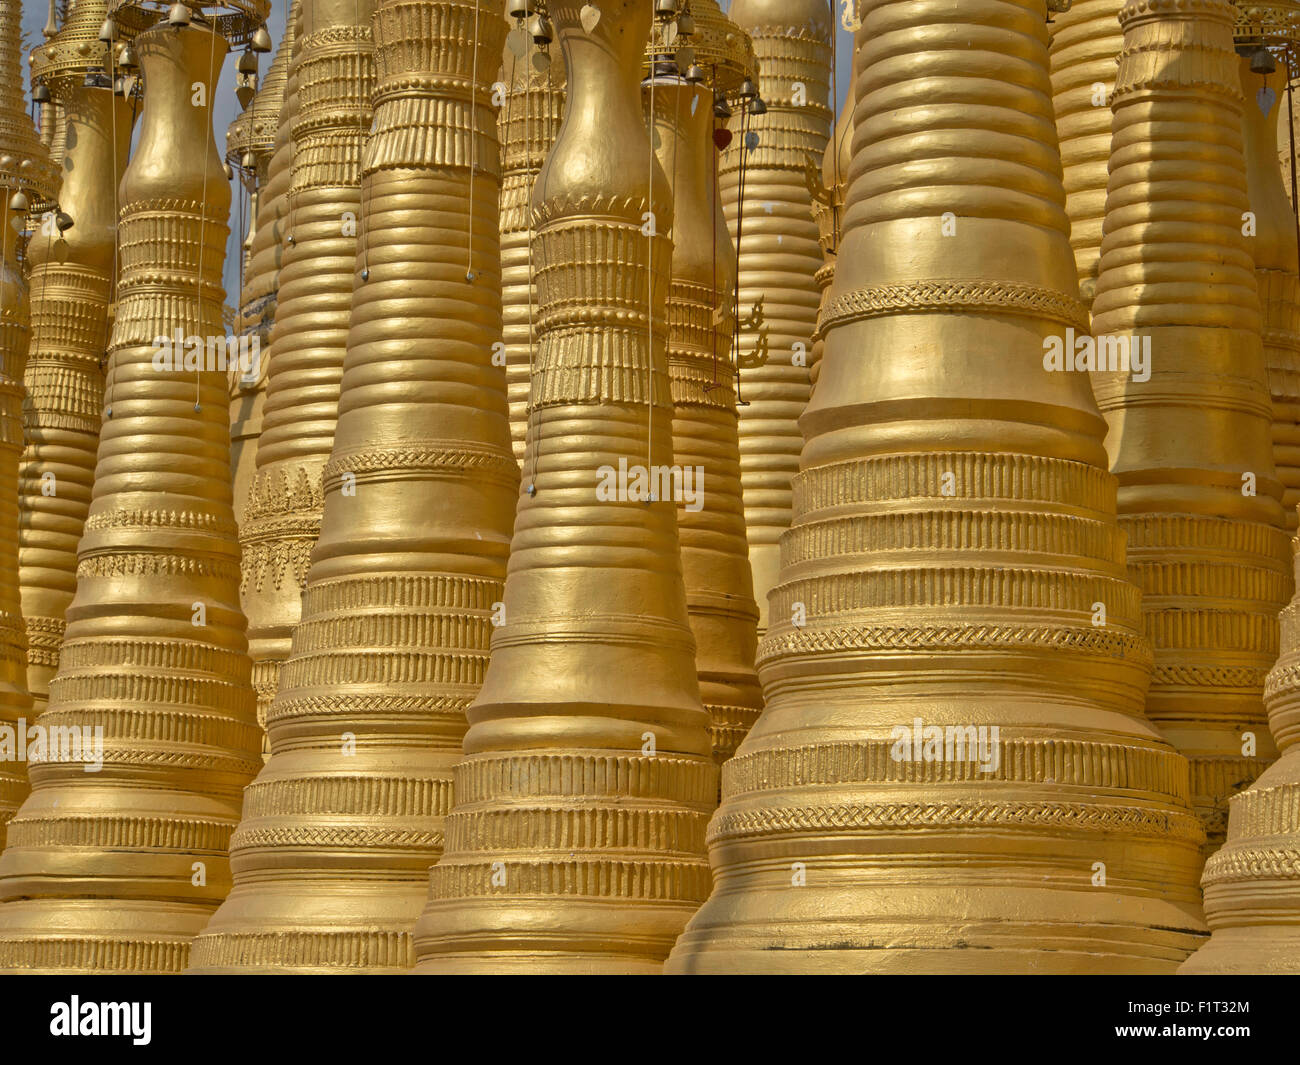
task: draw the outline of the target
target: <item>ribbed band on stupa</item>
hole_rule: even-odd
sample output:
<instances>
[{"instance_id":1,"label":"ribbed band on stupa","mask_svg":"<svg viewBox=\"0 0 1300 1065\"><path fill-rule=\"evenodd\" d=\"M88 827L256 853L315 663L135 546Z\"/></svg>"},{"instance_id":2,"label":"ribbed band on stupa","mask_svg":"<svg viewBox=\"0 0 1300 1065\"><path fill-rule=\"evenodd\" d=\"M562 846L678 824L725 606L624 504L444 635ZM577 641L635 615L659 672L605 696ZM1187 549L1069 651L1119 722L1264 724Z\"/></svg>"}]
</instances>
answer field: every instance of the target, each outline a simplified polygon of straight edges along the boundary
<instances>
[{"instance_id":1,"label":"ribbed band on stupa","mask_svg":"<svg viewBox=\"0 0 1300 1065\"><path fill-rule=\"evenodd\" d=\"M648 471L673 465L673 403L667 353L673 214L669 180L655 158L642 109L641 57L653 20L645 0L602 0L594 21L581 0L550 0L548 6L568 71L568 112L534 192L539 319L527 449L502 610L482 691L471 707L442 859L429 873L429 900L415 931L417 971L435 973L657 973L678 932L708 892L703 835L717 787L706 713L701 704L679 554L675 503L661 490L649 497Z\"/></svg>"}]
</instances>

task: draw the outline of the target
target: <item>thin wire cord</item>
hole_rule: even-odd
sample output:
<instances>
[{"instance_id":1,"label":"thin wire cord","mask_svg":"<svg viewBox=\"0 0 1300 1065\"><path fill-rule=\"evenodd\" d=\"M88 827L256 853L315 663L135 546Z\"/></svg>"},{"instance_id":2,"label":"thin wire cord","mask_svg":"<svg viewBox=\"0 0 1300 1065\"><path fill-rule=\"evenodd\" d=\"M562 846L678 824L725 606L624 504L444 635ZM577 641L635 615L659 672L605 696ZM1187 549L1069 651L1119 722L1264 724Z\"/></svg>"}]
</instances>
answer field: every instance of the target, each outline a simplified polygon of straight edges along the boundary
<instances>
[{"instance_id":1,"label":"thin wire cord","mask_svg":"<svg viewBox=\"0 0 1300 1065\"><path fill-rule=\"evenodd\" d=\"M833 152L833 169L834 185L830 191L831 223L831 237L827 251L832 254L837 253L840 231L838 192L840 184L840 138L846 131L837 131L836 127L841 103L838 87L838 51L834 0L830 0L832 94L831 127L831 139L834 143Z\"/></svg>"},{"instance_id":2,"label":"thin wire cord","mask_svg":"<svg viewBox=\"0 0 1300 1065\"><path fill-rule=\"evenodd\" d=\"M718 385L718 313L721 309L722 300L718 288L718 233L717 220L719 185L719 163L716 142L711 135L709 149L711 162L710 171L710 205L709 222L712 236L711 341L714 386ZM717 95L716 64L712 65L713 76L710 87L711 100L716 101ZM711 117L710 122L711 134L714 129Z\"/></svg>"},{"instance_id":3,"label":"thin wire cord","mask_svg":"<svg viewBox=\"0 0 1300 1065\"><path fill-rule=\"evenodd\" d=\"M473 270L473 253L475 192L477 168L477 129L474 116L477 110L477 79L479 44L479 21L480 5L479 0L475 0L474 16L472 70L470 93L470 146L466 280L473 283L476 275Z\"/></svg>"},{"instance_id":4,"label":"thin wire cord","mask_svg":"<svg viewBox=\"0 0 1300 1065\"><path fill-rule=\"evenodd\" d=\"M652 26L651 35L649 101L649 167L647 207L649 213L650 231L647 248L647 333L648 339L647 362L647 471L653 468L654 374L654 332L653 327L654 305L654 241L657 230L657 221L654 211L654 173L655 169L654 130L656 110L655 97L656 76L655 69L658 29L657 24Z\"/></svg>"},{"instance_id":5,"label":"thin wire cord","mask_svg":"<svg viewBox=\"0 0 1300 1065\"><path fill-rule=\"evenodd\" d=\"M118 290L118 275L120 244L120 171L118 163L118 142L115 98L110 103L110 128L113 171L111 177L113 204L113 257L108 296L115 321ZM104 403L107 417L112 418L112 376L110 372L109 347L107 343L102 358L102 370L105 380ZM116 77L116 58L111 41L106 43L108 62L110 94L115 97ZM126 94L125 76L123 76L123 94ZM132 114L134 122L134 101Z\"/></svg>"},{"instance_id":6,"label":"thin wire cord","mask_svg":"<svg viewBox=\"0 0 1300 1065\"><path fill-rule=\"evenodd\" d=\"M203 272L206 231L206 192L209 168L205 165L203 169L202 194L199 206L199 229L196 286L197 305L196 310L196 317L199 322L203 322ZM215 61L215 48L217 33L215 26L210 26L209 30L211 37L208 77L212 83L205 84L206 114L205 130L210 132L211 128L216 78L213 77ZM196 368L194 408L197 413L201 408L201 388L202 358Z\"/></svg>"},{"instance_id":7,"label":"thin wire cord","mask_svg":"<svg viewBox=\"0 0 1300 1065\"><path fill-rule=\"evenodd\" d=\"M745 210L745 186L748 145L749 100L742 100L740 156L738 175L737 223L734 272L736 280L734 294L732 331L733 329L734 374L738 407L747 405L741 394L742 369L741 365L740 306L740 267L743 225Z\"/></svg>"},{"instance_id":8,"label":"thin wire cord","mask_svg":"<svg viewBox=\"0 0 1300 1065\"><path fill-rule=\"evenodd\" d=\"M526 228L528 264L528 396L526 404L525 454L530 467L529 486L534 488L540 447L540 424L534 424L535 409L532 402L532 385L535 368L535 333L534 306L536 299L536 286L534 266L534 228L532 222L532 200L541 171L540 166L530 185L526 215L528 223ZM532 144L531 140L532 96L531 51L532 37L526 33L523 100L524 112L524 146L531 162ZM551 71L547 67L548 91L551 86Z\"/></svg>"}]
</instances>

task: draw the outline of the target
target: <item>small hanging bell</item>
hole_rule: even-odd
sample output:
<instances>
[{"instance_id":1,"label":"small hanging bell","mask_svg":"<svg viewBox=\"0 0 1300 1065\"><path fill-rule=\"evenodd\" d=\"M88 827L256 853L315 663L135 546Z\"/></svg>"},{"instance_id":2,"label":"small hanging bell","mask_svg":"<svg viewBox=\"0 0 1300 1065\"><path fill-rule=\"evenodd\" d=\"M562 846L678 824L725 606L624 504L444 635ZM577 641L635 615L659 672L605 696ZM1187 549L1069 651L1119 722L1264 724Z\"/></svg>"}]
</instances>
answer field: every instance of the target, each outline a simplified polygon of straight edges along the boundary
<instances>
[{"instance_id":1,"label":"small hanging bell","mask_svg":"<svg viewBox=\"0 0 1300 1065\"><path fill-rule=\"evenodd\" d=\"M1276 62L1272 54L1266 49L1261 47L1253 52L1250 59L1250 71L1255 74L1264 75L1272 74L1276 69Z\"/></svg>"},{"instance_id":2,"label":"small hanging bell","mask_svg":"<svg viewBox=\"0 0 1300 1065\"><path fill-rule=\"evenodd\" d=\"M544 15L538 14L532 18L529 27L529 31L535 44L546 48L553 40L554 36L552 22Z\"/></svg>"}]
</instances>

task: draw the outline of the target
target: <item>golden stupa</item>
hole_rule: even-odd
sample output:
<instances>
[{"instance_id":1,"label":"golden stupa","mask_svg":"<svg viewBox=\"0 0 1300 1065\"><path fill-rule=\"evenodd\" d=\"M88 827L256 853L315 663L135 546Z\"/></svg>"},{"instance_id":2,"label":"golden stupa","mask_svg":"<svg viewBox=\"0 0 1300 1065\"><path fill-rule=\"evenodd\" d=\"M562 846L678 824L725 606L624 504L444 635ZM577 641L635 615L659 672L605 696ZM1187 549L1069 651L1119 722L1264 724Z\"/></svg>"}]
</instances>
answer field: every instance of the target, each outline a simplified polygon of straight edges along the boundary
<instances>
[{"instance_id":1,"label":"golden stupa","mask_svg":"<svg viewBox=\"0 0 1300 1065\"><path fill-rule=\"evenodd\" d=\"M509 34L501 65L504 98L497 110L502 173L500 220L503 333L497 362L505 361L514 455L522 462L526 443L532 354L536 341L537 301L531 203L535 181L556 138L564 113L566 84L563 60L557 47L547 47L549 31L544 24L521 21ZM544 18L540 3L534 18Z\"/></svg>"},{"instance_id":2,"label":"golden stupa","mask_svg":"<svg viewBox=\"0 0 1300 1065\"><path fill-rule=\"evenodd\" d=\"M25 110L22 86L19 0L0 0L0 195L4 202L0 204L0 845L4 840L5 824L16 809L27 788L27 771L16 741L33 707L27 684L27 641L19 588L20 457L23 449L23 377L29 349L30 317L28 286L20 264L23 220L30 207L52 203L58 181L48 153Z\"/></svg>"},{"instance_id":3,"label":"golden stupa","mask_svg":"<svg viewBox=\"0 0 1300 1065\"><path fill-rule=\"evenodd\" d=\"M0 971L24 974L1300 974L1300 535L1300 310L1300 248L1290 123L1300 71L1300 0L280 0L284 32L273 40L267 0L50 0L24 100L19 2L0 6L0 950Z\"/></svg>"},{"instance_id":4,"label":"golden stupa","mask_svg":"<svg viewBox=\"0 0 1300 1065\"><path fill-rule=\"evenodd\" d=\"M643 0L603 0L594 21L580 0L549 0L548 11L564 54L569 86L566 117L533 196L539 311L527 449L502 608L481 693L471 706L442 859L430 874L428 903L414 933L418 972L655 973L709 887L703 833L717 788L707 714L702 706L678 546L677 506L658 474L674 465L673 396L669 373L667 309L673 258L672 184L652 151L639 82L651 26L660 42L667 26Z\"/></svg>"},{"instance_id":5,"label":"golden stupa","mask_svg":"<svg viewBox=\"0 0 1300 1065\"><path fill-rule=\"evenodd\" d=\"M492 360L501 332L498 208L500 176L491 86L507 28L500 14L471 0L377 0L374 10L374 126L360 162L362 205L337 432L323 476L324 512L292 647L267 718L272 756L246 795L242 821L230 845L235 887L196 944L191 968L204 972L398 972L414 961L411 932L424 901L428 869L439 857L468 705L484 676L490 631L498 621L519 471L510 446L504 368ZM304 25L303 56L311 56L312 32Z\"/></svg>"},{"instance_id":6,"label":"golden stupa","mask_svg":"<svg viewBox=\"0 0 1300 1065\"><path fill-rule=\"evenodd\" d=\"M1300 238L1279 159L1278 119L1291 105L1287 86L1291 71L1300 67L1300 4L1290 0L1273 0L1265 5L1239 5L1235 29L1243 100L1243 135L1250 214L1243 224L1249 231L1248 243L1253 257L1261 312L1262 339L1272 405L1272 446L1276 474L1283 487L1282 503L1288 529L1295 533L1300 492L1300 260L1297 250Z\"/></svg>"},{"instance_id":7,"label":"golden stupa","mask_svg":"<svg viewBox=\"0 0 1300 1065\"><path fill-rule=\"evenodd\" d=\"M194 18L187 26L154 25L133 40L145 87L139 142L120 185L120 273L93 495L78 554L76 593L66 612L67 629L42 726L59 726L81 742L49 749L31 768L32 792L12 821L0 873L0 969L8 971L177 972L185 966L189 943L230 888L227 849L245 785L257 769L258 740L243 615L238 605L239 555L232 512L226 375L207 340L221 337L222 274L230 193L212 131L211 95L228 48L224 37Z\"/></svg>"},{"instance_id":8,"label":"golden stupa","mask_svg":"<svg viewBox=\"0 0 1300 1065\"><path fill-rule=\"evenodd\" d=\"M1125 35L1117 77L1105 229L1093 307L1094 393L1109 426L1107 446L1119 485L1119 521L1127 540L1129 573L1142 592L1143 624L1156 654L1146 714L1190 763L1192 794L1212 848L1223 840L1227 799L1261 772L1275 756L1262 701L1263 681L1277 654L1277 615L1289 593L1289 552L1278 500L1283 490L1274 473L1270 433L1272 415L1262 346L1255 273L1244 219L1250 205L1242 147L1242 99L1232 32L1234 8L1227 0L1131 0L1120 13ZM1194 143L1181 134L1191 123L1199 131Z\"/></svg>"},{"instance_id":9,"label":"golden stupa","mask_svg":"<svg viewBox=\"0 0 1300 1065\"><path fill-rule=\"evenodd\" d=\"M1151 652L1142 634L1138 592L1127 579L1100 419L1086 374L1046 372L1043 353L1050 339L1088 328L1070 248L1047 72L1047 30L1039 2L978 0L940 7L900 0L862 5L852 163L817 392L800 422L805 442L759 665L767 708L722 773L722 803L708 830L715 889L673 949L668 972L877 973L1169 973L1196 946L1201 929L1195 883L1202 830L1189 805L1187 765L1142 715Z\"/></svg>"},{"instance_id":10,"label":"golden stupa","mask_svg":"<svg viewBox=\"0 0 1300 1065\"><path fill-rule=\"evenodd\" d=\"M65 131L57 203L45 213L27 249L31 273L32 338L24 378L23 424L25 444L20 471L19 579L28 645L28 682L36 715L44 709L62 645L65 613L76 589L77 550L91 499L103 401L104 369L116 268L117 185L126 166L135 115L131 100L113 91L112 78L121 50L96 39L107 12L103 2L80 0L56 35L33 53L33 81L51 91Z\"/></svg>"},{"instance_id":11,"label":"golden stupa","mask_svg":"<svg viewBox=\"0 0 1300 1065\"><path fill-rule=\"evenodd\" d=\"M751 72L752 52L738 44L744 35L712 5L693 0L691 31L667 46L651 46L642 97L653 124L657 155L674 197L673 251L668 305L668 368L674 406L673 435L675 503L688 615L696 643L696 664L702 701L710 716L715 760L721 763L731 756L763 708L755 668L758 614L750 571L742 497L735 382L731 340L734 330L734 251L722 209L714 132L715 101L738 91Z\"/></svg>"},{"instance_id":12,"label":"golden stupa","mask_svg":"<svg viewBox=\"0 0 1300 1065\"><path fill-rule=\"evenodd\" d=\"M253 188L250 203L251 231L239 305L238 332L250 342L256 337L257 358L249 370L238 369L230 374L231 398L230 412L234 510L237 523L242 527L244 512L256 470L257 445L261 435L270 360L270 340L276 312L280 270L283 264L288 220L286 216L293 154L292 121L297 112L297 81L293 71L297 26L302 0L292 0L286 13L285 31L263 83L248 108L242 112L227 131L227 161L247 167ZM247 610L248 579L241 588Z\"/></svg>"},{"instance_id":13,"label":"golden stupa","mask_svg":"<svg viewBox=\"0 0 1300 1065\"><path fill-rule=\"evenodd\" d=\"M722 201L737 250L737 358L741 367L739 424L742 480L754 590L760 611L760 632L769 627L768 600L779 570L779 538L791 521L792 477L798 470L802 440L798 422L811 393L810 354L818 327L820 292L815 273L824 265L818 227L812 215L813 197L806 176L807 163L823 159L834 117L828 105L834 14L825 0L733 0L728 17L752 37L760 78L748 86L731 118L732 140L720 163Z\"/></svg>"},{"instance_id":14,"label":"golden stupa","mask_svg":"<svg viewBox=\"0 0 1300 1065\"><path fill-rule=\"evenodd\" d=\"M259 283L276 286L274 323L270 331L266 389L261 409L253 474L243 506L240 536L244 588L243 598L260 718L264 722L297 623L312 550L320 532L323 501L322 475L333 444L350 323L350 311L362 210L360 160L372 119L371 100L374 82L371 0L320 0L302 5L296 30L289 180L283 207L279 269L260 264Z\"/></svg>"}]
</instances>

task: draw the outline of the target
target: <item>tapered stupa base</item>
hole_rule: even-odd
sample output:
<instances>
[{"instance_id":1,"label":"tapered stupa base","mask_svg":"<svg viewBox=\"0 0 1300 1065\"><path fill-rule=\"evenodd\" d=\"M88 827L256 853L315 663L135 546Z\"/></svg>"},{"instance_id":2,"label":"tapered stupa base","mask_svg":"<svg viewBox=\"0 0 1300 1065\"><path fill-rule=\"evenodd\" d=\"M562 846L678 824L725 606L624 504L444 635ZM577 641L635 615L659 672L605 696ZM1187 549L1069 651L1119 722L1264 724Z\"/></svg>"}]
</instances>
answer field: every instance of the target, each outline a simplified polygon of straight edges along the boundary
<instances>
[{"instance_id":1,"label":"tapered stupa base","mask_svg":"<svg viewBox=\"0 0 1300 1065\"><path fill-rule=\"evenodd\" d=\"M55 900L44 899L5 902L0 927L0 973L32 975L68 974L179 974L186 966L192 940L205 925L213 910L210 906L155 900L104 900L89 898Z\"/></svg>"}]
</instances>

